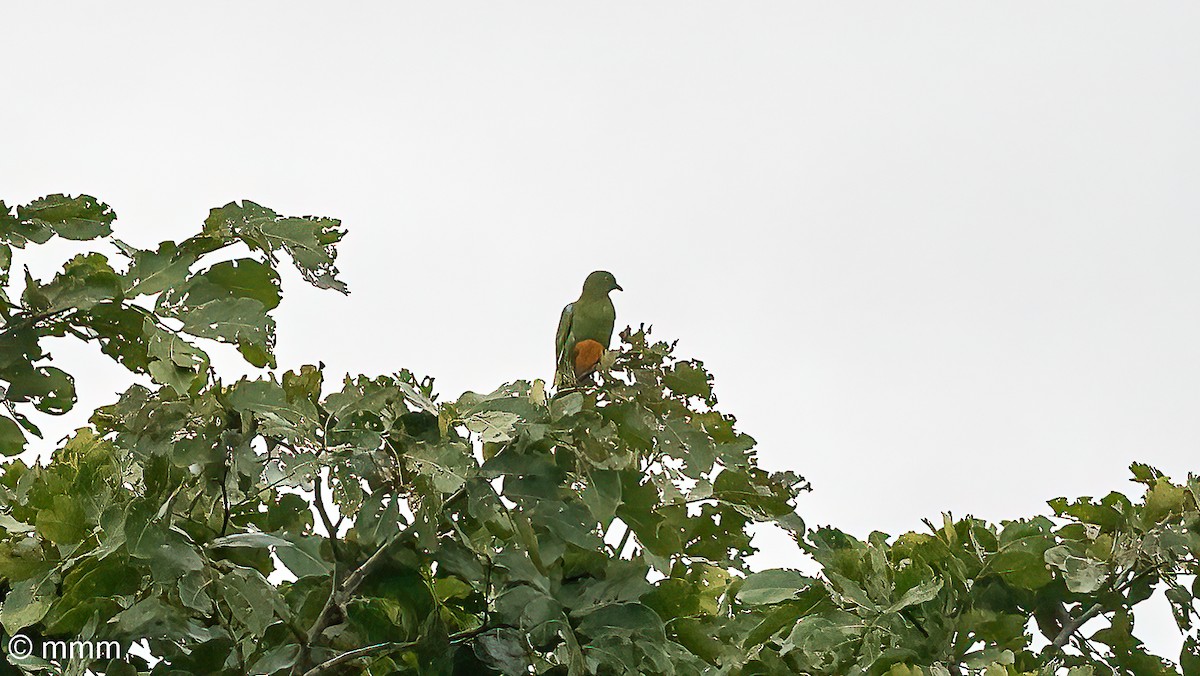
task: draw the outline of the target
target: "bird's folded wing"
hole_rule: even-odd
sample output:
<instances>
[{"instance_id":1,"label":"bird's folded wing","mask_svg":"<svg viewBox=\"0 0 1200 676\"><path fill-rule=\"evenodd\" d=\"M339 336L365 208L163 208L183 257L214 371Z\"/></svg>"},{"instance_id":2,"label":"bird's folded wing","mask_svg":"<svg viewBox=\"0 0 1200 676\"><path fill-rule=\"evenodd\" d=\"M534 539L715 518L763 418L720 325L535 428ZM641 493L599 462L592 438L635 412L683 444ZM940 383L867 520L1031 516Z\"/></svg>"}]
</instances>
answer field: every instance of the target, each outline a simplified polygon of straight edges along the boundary
<instances>
[{"instance_id":1,"label":"bird's folded wing","mask_svg":"<svg viewBox=\"0 0 1200 676\"><path fill-rule=\"evenodd\" d=\"M570 303L565 306L561 315L556 334L555 354L556 360L556 365L561 364L565 357L567 346L567 342L570 332L574 311L574 304Z\"/></svg>"}]
</instances>

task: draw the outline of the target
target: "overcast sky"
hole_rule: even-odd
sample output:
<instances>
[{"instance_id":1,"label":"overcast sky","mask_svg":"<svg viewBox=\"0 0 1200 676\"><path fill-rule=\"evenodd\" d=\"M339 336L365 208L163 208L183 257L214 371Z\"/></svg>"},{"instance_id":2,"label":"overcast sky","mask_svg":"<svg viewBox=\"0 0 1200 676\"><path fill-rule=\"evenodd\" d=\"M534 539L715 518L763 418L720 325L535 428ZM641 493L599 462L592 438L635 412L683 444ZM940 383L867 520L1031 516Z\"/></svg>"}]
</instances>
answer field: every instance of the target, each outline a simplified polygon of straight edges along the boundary
<instances>
[{"instance_id":1,"label":"overcast sky","mask_svg":"<svg viewBox=\"0 0 1200 676\"><path fill-rule=\"evenodd\" d=\"M338 260L353 295L315 291L289 275L278 316L280 368L323 360L331 371L377 374L405 368L435 376L444 397L552 373L552 336L562 305L574 299L587 271L609 268L627 291L616 297L620 325L644 323L714 370L721 405L759 440L764 465L797 470L814 482L800 509L810 525L832 524L864 537L873 528L897 535L946 510L996 519L1044 512L1046 499L1129 490L1127 464L1146 461L1181 479L1198 465L1200 411L1200 4L1185 2L930 3L704 2L576 3L24 3L4 6L0 66L7 97L0 111L0 198L13 205L53 192L93 194L116 208L118 236L141 247L194 233L210 208L245 197L287 214L341 217L349 231ZM53 432L74 428L129 379L87 350L71 350L62 360L79 379L83 401ZM764 537L763 565L796 565L781 538ZM25 257L35 270L52 256Z\"/></svg>"}]
</instances>

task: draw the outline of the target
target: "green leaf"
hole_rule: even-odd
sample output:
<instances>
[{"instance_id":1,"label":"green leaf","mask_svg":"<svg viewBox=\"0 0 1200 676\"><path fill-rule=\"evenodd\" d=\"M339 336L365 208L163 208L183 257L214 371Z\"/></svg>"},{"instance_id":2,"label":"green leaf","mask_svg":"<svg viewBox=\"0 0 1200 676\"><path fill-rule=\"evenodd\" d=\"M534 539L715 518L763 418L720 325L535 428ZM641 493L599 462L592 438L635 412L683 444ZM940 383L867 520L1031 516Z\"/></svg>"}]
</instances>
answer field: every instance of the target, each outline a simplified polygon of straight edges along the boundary
<instances>
[{"instance_id":1,"label":"green leaf","mask_svg":"<svg viewBox=\"0 0 1200 676\"><path fill-rule=\"evenodd\" d=\"M811 665L837 664L850 658L855 648L855 641L859 639L863 624L856 616L840 611L829 611L800 618L782 645L784 653L795 651L803 663ZM826 673L839 673L837 670Z\"/></svg>"},{"instance_id":2,"label":"green leaf","mask_svg":"<svg viewBox=\"0 0 1200 676\"><path fill-rule=\"evenodd\" d=\"M936 598L943 586L943 581L939 578L926 580L908 590L893 604L887 608L884 612L897 612L911 606L919 605Z\"/></svg>"},{"instance_id":3,"label":"green leaf","mask_svg":"<svg viewBox=\"0 0 1200 676\"><path fill-rule=\"evenodd\" d=\"M213 601L209 591L210 582L202 571L191 571L180 577L178 581L178 586L180 601L187 607L198 611L204 614L210 613L213 606Z\"/></svg>"},{"instance_id":4,"label":"green leaf","mask_svg":"<svg viewBox=\"0 0 1200 676\"><path fill-rule=\"evenodd\" d=\"M255 366L274 366L273 348L275 336L275 322L266 312L279 303L278 278L274 270L255 261L245 259L218 264L190 278L186 284L163 295L158 302L158 311L182 321L184 331L192 335L237 345L244 357Z\"/></svg>"},{"instance_id":5,"label":"green leaf","mask_svg":"<svg viewBox=\"0 0 1200 676\"><path fill-rule=\"evenodd\" d=\"M131 556L148 561L154 580L163 583L174 583L186 573L202 570L204 564L195 547L185 533L158 520L151 504L137 505L128 513L125 523L125 533L128 551Z\"/></svg>"},{"instance_id":6,"label":"green leaf","mask_svg":"<svg viewBox=\"0 0 1200 676\"><path fill-rule=\"evenodd\" d=\"M435 490L444 494L452 493L458 490L472 473L475 466L474 459L469 455L468 450L464 445L457 443L440 444L436 445L422 443L411 448L405 458L417 473L429 479Z\"/></svg>"},{"instance_id":7,"label":"green leaf","mask_svg":"<svg viewBox=\"0 0 1200 676\"><path fill-rule=\"evenodd\" d=\"M147 353L151 360L147 369L156 382L172 387L178 394L185 395L198 390L206 382L209 359L206 353L180 338L175 334L159 328L148 316L143 323L143 330L148 343Z\"/></svg>"},{"instance_id":8,"label":"green leaf","mask_svg":"<svg viewBox=\"0 0 1200 676\"><path fill-rule=\"evenodd\" d=\"M750 605L764 605L780 603L795 598L802 592L811 587L816 582L811 578L803 575L797 571L782 569L773 569L751 574L746 577L736 595L737 601Z\"/></svg>"},{"instance_id":9,"label":"green leaf","mask_svg":"<svg viewBox=\"0 0 1200 676\"><path fill-rule=\"evenodd\" d=\"M201 306L183 308L179 313L183 323L183 331L195 336L212 339L236 345L239 351L248 362L257 367L274 367L276 363L273 352L275 339L275 320L264 313L262 305L253 299L214 300Z\"/></svg>"},{"instance_id":10,"label":"green leaf","mask_svg":"<svg viewBox=\"0 0 1200 676\"><path fill-rule=\"evenodd\" d=\"M354 523L354 531L358 540L368 547L377 547L388 541L398 532L402 519L396 498L383 495L381 491L365 495L364 501L356 516ZM388 504L383 504L386 499Z\"/></svg>"},{"instance_id":11,"label":"green leaf","mask_svg":"<svg viewBox=\"0 0 1200 676\"><path fill-rule=\"evenodd\" d=\"M286 566L298 577L328 574L332 569L332 564L324 560L319 551L324 538L314 537L291 540L261 532L245 532L218 538L208 543L207 548L214 549L226 547L275 548L275 553Z\"/></svg>"},{"instance_id":12,"label":"green leaf","mask_svg":"<svg viewBox=\"0 0 1200 676\"><path fill-rule=\"evenodd\" d=\"M591 512L594 519L605 526L613 519L621 502L622 492L619 473L611 470L594 470L588 473L588 481L580 496Z\"/></svg>"},{"instance_id":13,"label":"green leaf","mask_svg":"<svg viewBox=\"0 0 1200 676\"><path fill-rule=\"evenodd\" d=\"M574 502L561 502L545 500L538 502L530 512L532 521L539 527L543 527L553 534L560 541L574 545L584 550L594 550L600 546L599 536L596 532L596 524L590 513L585 507Z\"/></svg>"},{"instance_id":14,"label":"green leaf","mask_svg":"<svg viewBox=\"0 0 1200 676\"><path fill-rule=\"evenodd\" d=\"M1102 562L1079 556L1073 555L1069 545L1064 544L1056 546L1047 550L1044 555L1045 562L1061 571L1068 589L1073 593L1086 594L1091 594L1101 589L1108 578L1108 570L1106 565Z\"/></svg>"},{"instance_id":15,"label":"green leaf","mask_svg":"<svg viewBox=\"0 0 1200 676\"><path fill-rule=\"evenodd\" d=\"M53 232L45 225L25 222L13 215L11 207L0 200L0 242L10 243L17 248L23 248L27 243L40 244L46 242L53 236Z\"/></svg>"},{"instance_id":16,"label":"green leaf","mask_svg":"<svg viewBox=\"0 0 1200 676\"><path fill-rule=\"evenodd\" d=\"M117 635L154 639L159 638L174 641L186 641L194 644L195 640L192 629L189 625L187 617L182 610L169 604L158 596L150 596L139 601L114 617Z\"/></svg>"},{"instance_id":17,"label":"green leaf","mask_svg":"<svg viewBox=\"0 0 1200 676\"><path fill-rule=\"evenodd\" d=\"M7 513L0 512L0 528L7 534L23 534L36 531L34 527L26 523L17 520Z\"/></svg>"},{"instance_id":18,"label":"green leaf","mask_svg":"<svg viewBox=\"0 0 1200 676\"><path fill-rule=\"evenodd\" d=\"M614 635L625 640L636 637L654 640L661 640L665 638L664 628L661 620L656 613L641 603L612 603L597 607L583 614L579 623L580 631L594 638Z\"/></svg>"},{"instance_id":19,"label":"green leaf","mask_svg":"<svg viewBox=\"0 0 1200 676\"><path fill-rule=\"evenodd\" d=\"M346 233L340 229L340 221L336 219L309 217L284 218L277 222L263 225L262 233L266 241L282 248L290 254L303 277L316 287L336 290L343 293L347 292L346 285L336 278L338 272L334 264L336 253L334 246Z\"/></svg>"},{"instance_id":20,"label":"green leaf","mask_svg":"<svg viewBox=\"0 0 1200 676\"><path fill-rule=\"evenodd\" d=\"M1151 523L1155 523L1174 513L1179 513L1183 510L1186 493L1183 487L1174 485L1164 476L1155 481L1145 495L1145 513L1147 520Z\"/></svg>"},{"instance_id":21,"label":"green leaf","mask_svg":"<svg viewBox=\"0 0 1200 676\"><path fill-rule=\"evenodd\" d=\"M207 543L206 548L215 549L225 547L233 547L266 548L279 546L290 547L291 543L279 537L267 533L257 532L243 532L217 538Z\"/></svg>"},{"instance_id":22,"label":"green leaf","mask_svg":"<svg viewBox=\"0 0 1200 676\"><path fill-rule=\"evenodd\" d=\"M201 302L212 297L220 298L224 297L245 298L256 300L268 311L278 307L281 297L279 275L273 268L258 261L246 258L218 263L192 278L188 285L184 287L189 293L198 295ZM209 288L207 293L192 289L193 285L199 284L201 279ZM213 289L219 289L221 292L214 293Z\"/></svg>"},{"instance_id":23,"label":"green leaf","mask_svg":"<svg viewBox=\"0 0 1200 676\"><path fill-rule=\"evenodd\" d=\"M515 629L501 628L482 633L473 643L474 653L483 664L506 676L520 676L528 673L530 665L527 655L529 651L525 646L524 635Z\"/></svg>"},{"instance_id":24,"label":"green leaf","mask_svg":"<svg viewBox=\"0 0 1200 676\"><path fill-rule=\"evenodd\" d=\"M122 282L103 255L96 253L75 256L64 265L63 271L59 273L46 285L27 285L24 297L27 305L44 313L57 313L68 309L87 310L101 302L123 297Z\"/></svg>"},{"instance_id":25,"label":"green leaf","mask_svg":"<svg viewBox=\"0 0 1200 676\"><path fill-rule=\"evenodd\" d=\"M744 650L750 650L762 644L786 628L789 632L799 619L813 610L815 604L804 604L792 602L774 605L764 617L745 635L740 644Z\"/></svg>"},{"instance_id":26,"label":"green leaf","mask_svg":"<svg viewBox=\"0 0 1200 676\"><path fill-rule=\"evenodd\" d=\"M256 381L242 380L230 388L227 397L231 410L253 413L260 422L266 434L298 440L306 438L316 426L317 409L308 399L289 399L286 392L280 384L272 380L262 380Z\"/></svg>"},{"instance_id":27,"label":"green leaf","mask_svg":"<svg viewBox=\"0 0 1200 676\"><path fill-rule=\"evenodd\" d=\"M310 576L327 576L333 569L333 564L326 560L322 550L326 539L319 536L304 536L296 535L289 537L289 547L277 547L276 554L282 563L298 578L302 578Z\"/></svg>"},{"instance_id":28,"label":"green leaf","mask_svg":"<svg viewBox=\"0 0 1200 676\"><path fill-rule=\"evenodd\" d=\"M282 377L282 386L289 401L301 399L316 403L320 398L324 375L321 367L310 365L304 365L298 371L288 371Z\"/></svg>"},{"instance_id":29,"label":"green leaf","mask_svg":"<svg viewBox=\"0 0 1200 676\"><path fill-rule=\"evenodd\" d=\"M1179 663L1184 676L1200 676L1200 644L1195 637L1188 636L1185 640L1181 651Z\"/></svg>"},{"instance_id":30,"label":"green leaf","mask_svg":"<svg viewBox=\"0 0 1200 676\"><path fill-rule=\"evenodd\" d=\"M336 253L335 246L346 233L340 229L340 220L313 217L283 218L271 210L245 199L241 204L233 202L212 211L205 222L205 234L214 237L238 237L252 249L262 251L272 258L281 250L289 254L301 275L314 286L347 292L346 286L337 277L338 272L334 264Z\"/></svg>"},{"instance_id":31,"label":"green leaf","mask_svg":"<svg viewBox=\"0 0 1200 676\"><path fill-rule=\"evenodd\" d=\"M87 195L72 197L60 194L55 194L35 200L28 205L17 208L18 217L34 231L45 229L65 239L76 240L88 240L111 234L111 224L117 217L109 206Z\"/></svg>"},{"instance_id":32,"label":"green leaf","mask_svg":"<svg viewBox=\"0 0 1200 676\"><path fill-rule=\"evenodd\" d=\"M0 416L0 454L10 457L19 454L23 452L26 444L26 439L24 434L19 425L14 421L4 416Z\"/></svg>"},{"instance_id":33,"label":"green leaf","mask_svg":"<svg viewBox=\"0 0 1200 676\"><path fill-rule=\"evenodd\" d=\"M551 402L551 418L556 421L579 413L582 409L584 398L580 392L571 392L565 395L554 397Z\"/></svg>"},{"instance_id":34,"label":"green leaf","mask_svg":"<svg viewBox=\"0 0 1200 676\"><path fill-rule=\"evenodd\" d=\"M1151 486L1163 475L1160 471L1146 464L1138 462L1135 462L1130 465L1129 469L1134 476L1133 480Z\"/></svg>"},{"instance_id":35,"label":"green leaf","mask_svg":"<svg viewBox=\"0 0 1200 676\"><path fill-rule=\"evenodd\" d=\"M12 263L12 250L10 246L0 241L0 287L8 282L10 272ZM0 301L6 306L9 304L6 296L2 295L4 290L0 289ZM2 206L3 202L0 202L0 206Z\"/></svg>"},{"instance_id":36,"label":"green leaf","mask_svg":"<svg viewBox=\"0 0 1200 676\"><path fill-rule=\"evenodd\" d=\"M111 617L122 609L121 597L138 593L143 579L137 569L127 565L125 557L111 556L106 558L92 557L84 558L65 575L60 585L61 597L52 607L43 620L48 633L65 634L84 637L86 627L98 617Z\"/></svg>"},{"instance_id":37,"label":"green leaf","mask_svg":"<svg viewBox=\"0 0 1200 676\"><path fill-rule=\"evenodd\" d=\"M146 335L144 329L147 320L151 320L150 313L143 308L118 302L109 301L99 303L90 309L85 316L79 318L80 323L95 332L102 352L125 366L132 371L140 373L147 371L151 362Z\"/></svg>"},{"instance_id":38,"label":"green leaf","mask_svg":"<svg viewBox=\"0 0 1200 676\"><path fill-rule=\"evenodd\" d=\"M709 400L712 396L710 377L700 362L679 362L666 372L663 378L664 384L677 394L688 396L694 396Z\"/></svg>"},{"instance_id":39,"label":"green leaf","mask_svg":"<svg viewBox=\"0 0 1200 676\"><path fill-rule=\"evenodd\" d=\"M516 422L520 419L517 414L503 411L482 411L467 418L464 423L468 429L480 435L480 439L485 443L500 443L513 439Z\"/></svg>"},{"instance_id":40,"label":"green leaf","mask_svg":"<svg viewBox=\"0 0 1200 676\"><path fill-rule=\"evenodd\" d=\"M847 600L853 604L872 613L879 612L879 607L860 583L835 571L826 569L825 574L832 584L833 588ZM874 580L869 578L870 582Z\"/></svg>"},{"instance_id":41,"label":"green leaf","mask_svg":"<svg viewBox=\"0 0 1200 676\"><path fill-rule=\"evenodd\" d=\"M10 380L7 396L11 402L30 402L40 411L54 415L60 415L70 410L76 401L76 394L73 377L60 369L48 366L13 372L4 375Z\"/></svg>"},{"instance_id":42,"label":"green leaf","mask_svg":"<svg viewBox=\"0 0 1200 676\"><path fill-rule=\"evenodd\" d=\"M1052 523L1042 516L1028 521L1013 521L1006 524L1000 535L999 542L999 551L988 560L990 570L1000 575L1016 586L1030 590L1036 590L1049 583L1053 578L1047 567L1044 556L1047 549L1055 545L1055 539L1051 532Z\"/></svg>"},{"instance_id":43,"label":"green leaf","mask_svg":"<svg viewBox=\"0 0 1200 676\"><path fill-rule=\"evenodd\" d=\"M156 251L146 251L133 249L118 243L133 260L129 269L123 276L122 280L126 295L131 296L156 294L180 286L188 276L191 265L196 262L197 256L192 252L180 249L174 242L166 241L161 243Z\"/></svg>"},{"instance_id":44,"label":"green leaf","mask_svg":"<svg viewBox=\"0 0 1200 676\"><path fill-rule=\"evenodd\" d=\"M768 473L757 468L752 467L744 469L726 469L718 475L713 483L713 497L730 506L746 516L756 520L770 520L794 513L794 508L791 503L795 498L801 485L799 478L791 472Z\"/></svg>"},{"instance_id":45,"label":"green leaf","mask_svg":"<svg viewBox=\"0 0 1200 676\"><path fill-rule=\"evenodd\" d=\"M82 508L72 496L66 495L57 495L53 497L52 506L39 510L35 522L36 531L49 540L57 544L70 544L80 541L86 533L87 526Z\"/></svg>"},{"instance_id":46,"label":"green leaf","mask_svg":"<svg viewBox=\"0 0 1200 676\"><path fill-rule=\"evenodd\" d=\"M251 666L250 673L259 674L272 674L291 667L297 663L301 655L301 646L293 644L285 644L267 651L260 656Z\"/></svg>"},{"instance_id":47,"label":"green leaf","mask_svg":"<svg viewBox=\"0 0 1200 676\"><path fill-rule=\"evenodd\" d=\"M274 622L275 611L283 605L275 589L257 570L239 566L220 578L218 582L219 593L239 623L243 624L254 636L261 636L268 626Z\"/></svg>"},{"instance_id":48,"label":"green leaf","mask_svg":"<svg viewBox=\"0 0 1200 676\"><path fill-rule=\"evenodd\" d=\"M55 585L48 572L41 577L22 580L13 585L4 599L3 606L0 610L0 622L6 631L11 635L26 627L33 625L42 620L49 610L54 599Z\"/></svg>"}]
</instances>

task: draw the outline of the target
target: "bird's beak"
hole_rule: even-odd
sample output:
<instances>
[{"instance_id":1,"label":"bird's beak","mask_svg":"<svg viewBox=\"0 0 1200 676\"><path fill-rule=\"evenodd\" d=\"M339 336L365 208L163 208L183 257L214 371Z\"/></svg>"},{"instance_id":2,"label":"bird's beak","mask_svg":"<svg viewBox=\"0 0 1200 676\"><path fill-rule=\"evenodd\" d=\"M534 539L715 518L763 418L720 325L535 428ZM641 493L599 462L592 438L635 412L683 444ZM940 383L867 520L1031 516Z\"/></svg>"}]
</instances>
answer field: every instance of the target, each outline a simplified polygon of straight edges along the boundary
<instances>
[{"instance_id":1,"label":"bird's beak","mask_svg":"<svg viewBox=\"0 0 1200 676\"><path fill-rule=\"evenodd\" d=\"M614 286L614 290L623 291L623 289L619 284L615 284Z\"/></svg>"}]
</instances>

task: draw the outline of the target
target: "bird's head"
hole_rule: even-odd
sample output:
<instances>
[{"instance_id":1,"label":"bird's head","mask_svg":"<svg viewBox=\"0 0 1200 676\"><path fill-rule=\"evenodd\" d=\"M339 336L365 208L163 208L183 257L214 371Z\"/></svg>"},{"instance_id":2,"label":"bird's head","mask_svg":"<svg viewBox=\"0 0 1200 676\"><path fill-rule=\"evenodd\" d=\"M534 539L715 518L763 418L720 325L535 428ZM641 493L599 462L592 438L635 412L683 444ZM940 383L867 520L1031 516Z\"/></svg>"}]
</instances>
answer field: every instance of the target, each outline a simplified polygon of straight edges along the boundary
<instances>
[{"instance_id":1,"label":"bird's head","mask_svg":"<svg viewBox=\"0 0 1200 676\"><path fill-rule=\"evenodd\" d=\"M585 280L583 289L585 293L606 294L613 290L623 290L621 286L617 283L613 274L607 271L593 271Z\"/></svg>"}]
</instances>

